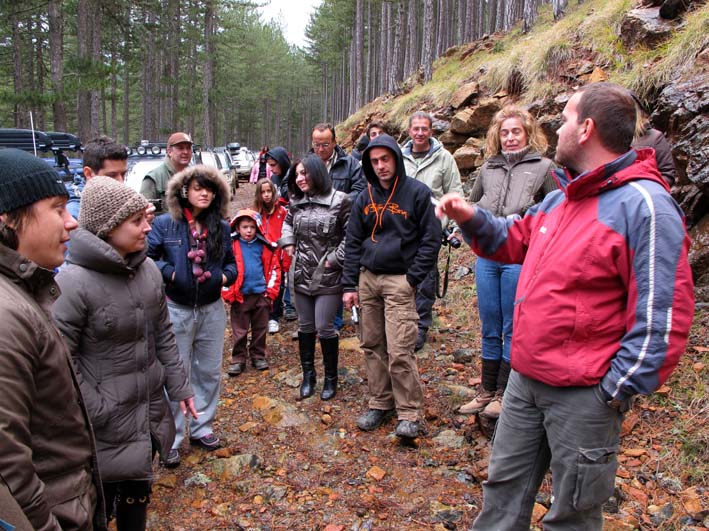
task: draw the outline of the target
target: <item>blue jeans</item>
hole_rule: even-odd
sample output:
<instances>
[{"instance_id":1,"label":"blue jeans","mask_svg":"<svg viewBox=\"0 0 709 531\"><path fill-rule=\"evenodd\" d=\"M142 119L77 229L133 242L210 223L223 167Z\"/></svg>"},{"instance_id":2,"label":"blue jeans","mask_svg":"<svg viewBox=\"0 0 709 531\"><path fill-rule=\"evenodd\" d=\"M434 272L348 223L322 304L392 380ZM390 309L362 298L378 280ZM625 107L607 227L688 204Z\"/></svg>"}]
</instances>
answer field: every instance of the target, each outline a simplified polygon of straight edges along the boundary
<instances>
[{"instance_id":1,"label":"blue jeans","mask_svg":"<svg viewBox=\"0 0 709 531\"><path fill-rule=\"evenodd\" d=\"M475 271L479 311L482 327L482 358L489 360L503 360L509 363L510 357L515 294L521 266L517 264L504 264L478 257L476 261Z\"/></svg>"}]
</instances>

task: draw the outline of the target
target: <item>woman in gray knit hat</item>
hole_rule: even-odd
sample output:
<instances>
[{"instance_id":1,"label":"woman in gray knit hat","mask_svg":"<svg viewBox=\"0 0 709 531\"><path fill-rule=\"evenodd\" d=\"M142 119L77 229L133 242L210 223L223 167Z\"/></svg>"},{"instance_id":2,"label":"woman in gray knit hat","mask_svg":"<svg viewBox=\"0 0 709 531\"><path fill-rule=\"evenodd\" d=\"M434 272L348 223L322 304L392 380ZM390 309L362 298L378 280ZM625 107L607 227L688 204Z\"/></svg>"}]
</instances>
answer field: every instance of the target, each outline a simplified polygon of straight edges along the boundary
<instances>
[{"instance_id":1,"label":"woman in gray knit hat","mask_svg":"<svg viewBox=\"0 0 709 531\"><path fill-rule=\"evenodd\" d=\"M95 432L99 465L109 515L115 515L119 531L144 530L152 475L152 463L155 452L167 455L175 437L174 421L165 396L165 390L170 399L181 403L183 413L196 416L192 392L178 352L167 309L161 274L146 252L146 235L151 230L146 218L147 201L132 189L110 178L97 176L90 180L83 191L78 229L73 232L67 265L56 278L63 292L53 308L55 320L68 345L81 378L81 388Z\"/></svg>"}]
</instances>

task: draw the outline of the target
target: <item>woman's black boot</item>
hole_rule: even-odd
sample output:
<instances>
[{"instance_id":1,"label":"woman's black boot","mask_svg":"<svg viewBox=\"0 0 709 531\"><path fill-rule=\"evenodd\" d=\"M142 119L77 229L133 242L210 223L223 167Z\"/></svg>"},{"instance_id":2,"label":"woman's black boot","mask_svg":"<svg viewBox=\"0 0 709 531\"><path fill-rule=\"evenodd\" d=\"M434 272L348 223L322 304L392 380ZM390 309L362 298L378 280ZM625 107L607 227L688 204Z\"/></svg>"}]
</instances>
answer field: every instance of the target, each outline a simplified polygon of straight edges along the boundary
<instances>
[{"instance_id":1,"label":"woman's black boot","mask_svg":"<svg viewBox=\"0 0 709 531\"><path fill-rule=\"evenodd\" d=\"M301 399L307 398L313 395L315 391L316 375L314 364L315 344L315 333L310 333L298 332L300 362L303 373L303 380L300 389L300 395Z\"/></svg>"},{"instance_id":2,"label":"woman's black boot","mask_svg":"<svg viewBox=\"0 0 709 531\"><path fill-rule=\"evenodd\" d=\"M323 400L330 400L336 395L338 378L338 367L339 337L335 336L327 339L320 338L320 342L323 355L323 360L325 376L321 398Z\"/></svg>"}]
</instances>

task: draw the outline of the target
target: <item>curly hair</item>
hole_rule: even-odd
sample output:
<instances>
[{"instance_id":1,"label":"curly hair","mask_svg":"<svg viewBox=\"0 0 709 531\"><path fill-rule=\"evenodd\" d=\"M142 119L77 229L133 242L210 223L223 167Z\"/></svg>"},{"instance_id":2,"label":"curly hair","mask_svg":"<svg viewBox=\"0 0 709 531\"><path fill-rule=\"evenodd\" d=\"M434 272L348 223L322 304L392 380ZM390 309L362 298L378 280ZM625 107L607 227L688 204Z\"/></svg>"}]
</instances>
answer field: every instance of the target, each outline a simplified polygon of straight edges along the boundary
<instances>
[{"instance_id":1,"label":"curly hair","mask_svg":"<svg viewBox=\"0 0 709 531\"><path fill-rule=\"evenodd\" d=\"M528 144L532 149L540 154L544 154L548 147L548 143L546 138L539 127L537 120L527 111L515 105L507 105L496 113L492 120L486 136L486 158L501 154L500 130L502 123L506 120L512 118L517 118L521 121L527 135Z\"/></svg>"}]
</instances>

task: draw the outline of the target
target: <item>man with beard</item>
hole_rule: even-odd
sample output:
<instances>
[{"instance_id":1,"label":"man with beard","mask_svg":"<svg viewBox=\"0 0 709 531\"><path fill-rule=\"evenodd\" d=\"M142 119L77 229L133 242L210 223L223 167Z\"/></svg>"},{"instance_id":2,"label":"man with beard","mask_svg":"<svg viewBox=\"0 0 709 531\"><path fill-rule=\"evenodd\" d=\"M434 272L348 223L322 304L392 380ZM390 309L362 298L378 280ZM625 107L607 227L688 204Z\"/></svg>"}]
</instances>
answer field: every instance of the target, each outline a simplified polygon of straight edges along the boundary
<instances>
[{"instance_id":1,"label":"man with beard","mask_svg":"<svg viewBox=\"0 0 709 531\"><path fill-rule=\"evenodd\" d=\"M546 530L602 530L602 505L614 492L620 426L635 394L650 394L667 379L684 350L693 314L693 284L687 256L689 244L682 213L658 171L653 149L631 149L635 120L634 102L628 90L614 84L598 83L582 87L566 104L559 129L556 162L565 168L555 171L561 189L551 193L518 220L498 218L454 195L443 196L436 213L454 218L476 254L504 263L523 263L517 290L511 356L512 371L497 424L487 480L483 485L484 504L472 530L515 530L529 527L535 496L548 468L552 470L554 501L541 523Z\"/></svg>"}]
</instances>

